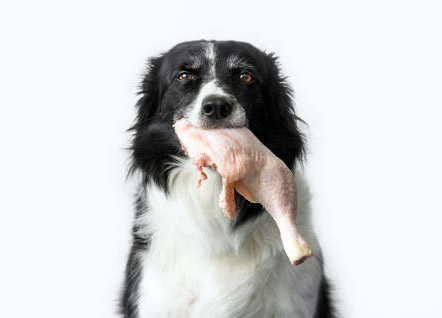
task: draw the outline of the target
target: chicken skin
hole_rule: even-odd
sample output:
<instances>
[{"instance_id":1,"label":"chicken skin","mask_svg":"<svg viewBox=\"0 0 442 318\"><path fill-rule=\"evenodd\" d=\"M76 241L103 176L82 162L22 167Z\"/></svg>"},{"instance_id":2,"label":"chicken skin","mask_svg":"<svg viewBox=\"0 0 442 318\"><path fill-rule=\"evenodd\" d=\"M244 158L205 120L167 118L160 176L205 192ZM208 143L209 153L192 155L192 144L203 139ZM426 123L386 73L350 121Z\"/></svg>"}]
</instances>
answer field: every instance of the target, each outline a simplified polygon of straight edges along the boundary
<instances>
[{"instance_id":1,"label":"chicken skin","mask_svg":"<svg viewBox=\"0 0 442 318\"><path fill-rule=\"evenodd\" d=\"M234 194L235 190L246 199L252 202L261 204L272 217L279 229L282 242L286 253L292 264L298 265L311 256L312 252L298 230L296 224L297 196L293 174L283 161L276 156L256 138L254 134L247 128L225 128L205 129L194 127L184 118L175 123L174 127L177 135L185 152L193 161L200 173L197 182L198 187L207 176L203 171L203 167L209 167L218 172L222 178L222 190L219 201L219 205L226 217L235 218L235 207Z\"/></svg>"}]
</instances>

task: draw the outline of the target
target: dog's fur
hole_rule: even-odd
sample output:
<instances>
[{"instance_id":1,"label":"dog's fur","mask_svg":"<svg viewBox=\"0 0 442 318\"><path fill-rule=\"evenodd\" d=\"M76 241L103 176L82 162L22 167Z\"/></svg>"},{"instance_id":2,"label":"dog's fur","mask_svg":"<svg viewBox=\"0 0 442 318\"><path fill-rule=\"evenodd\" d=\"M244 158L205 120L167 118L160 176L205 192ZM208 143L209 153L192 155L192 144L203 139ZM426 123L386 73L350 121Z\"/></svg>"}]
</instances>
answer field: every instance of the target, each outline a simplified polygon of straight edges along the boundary
<instances>
[{"instance_id":1,"label":"dog's fur","mask_svg":"<svg viewBox=\"0 0 442 318\"><path fill-rule=\"evenodd\" d=\"M133 243L127 265L124 291L121 298L121 312L125 318L172 317L278 317L329 318L334 316L330 304L328 283L324 276L321 252L310 222L309 193L301 174L295 171L299 202L297 222L301 232L314 252L314 257L297 267L290 264L282 248L278 230L273 221L259 204L252 204L236 193L237 215L233 220L224 217L218 205L221 182L219 175L207 168L208 178L200 188L196 187L197 171L183 152L172 127L174 122L183 117L188 118L194 125L202 127L247 127L275 154L295 170L295 162L303 157L303 138L297 127L298 118L294 114L290 88L280 73L274 54L267 54L246 43L231 41L194 41L179 44L157 58L151 58L141 88L141 97L137 105L137 116L133 131L131 172L142 176L136 200L136 215L133 230ZM207 97L219 98L231 106L231 111L226 118L210 118L201 111Z\"/></svg>"}]
</instances>

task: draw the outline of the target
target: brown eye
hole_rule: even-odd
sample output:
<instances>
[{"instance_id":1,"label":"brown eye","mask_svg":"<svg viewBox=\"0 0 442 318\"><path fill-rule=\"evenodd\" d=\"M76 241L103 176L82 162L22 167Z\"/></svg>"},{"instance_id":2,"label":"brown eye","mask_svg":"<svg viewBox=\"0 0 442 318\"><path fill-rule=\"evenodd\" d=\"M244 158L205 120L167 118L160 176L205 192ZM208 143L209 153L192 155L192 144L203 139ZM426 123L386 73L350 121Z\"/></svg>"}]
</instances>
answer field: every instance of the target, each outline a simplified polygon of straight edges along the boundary
<instances>
[{"instance_id":1,"label":"brown eye","mask_svg":"<svg viewBox=\"0 0 442 318\"><path fill-rule=\"evenodd\" d=\"M252 76L248 73L243 73L240 75L240 79L245 83L249 83L253 80Z\"/></svg>"},{"instance_id":2,"label":"brown eye","mask_svg":"<svg viewBox=\"0 0 442 318\"><path fill-rule=\"evenodd\" d=\"M181 81L187 80L191 80L195 79L195 76L192 74L187 72L183 72L179 74L178 79Z\"/></svg>"}]
</instances>

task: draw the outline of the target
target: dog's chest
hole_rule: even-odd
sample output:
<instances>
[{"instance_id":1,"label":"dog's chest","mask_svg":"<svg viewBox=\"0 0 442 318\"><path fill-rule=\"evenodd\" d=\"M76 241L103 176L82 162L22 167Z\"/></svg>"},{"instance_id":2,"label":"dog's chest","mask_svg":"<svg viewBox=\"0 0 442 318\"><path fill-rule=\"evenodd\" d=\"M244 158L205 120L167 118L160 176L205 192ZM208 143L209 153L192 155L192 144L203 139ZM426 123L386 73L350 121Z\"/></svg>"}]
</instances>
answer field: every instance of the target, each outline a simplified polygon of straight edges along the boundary
<instances>
[{"instance_id":1,"label":"dog's chest","mask_svg":"<svg viewBox=\"0 0 442 318\"><path fill-rule=\"evenodd\" d=\"M320 275L319 263L314 259L299 268L294 268L288 261L282 249L277 228L266 215L233 233L230 228L230 221L223 216L217 201L221 183L216 174L208 171L209 178L199 190L195 186L195 170L185 163L171 174L171 191L169 196L153 185L147 189L148 212L139 220L142 230L148 232L151 237L151 243L148 250L140 254L142 266L142 277L139 288L138 310L141 318L146 317L286 317L312 317L316 299L317 279Z\"/></svg>"},{"instance_id":2,"label":"dog's chest","mask_svg":"<svg viewBox=\"0 0 442 318\"><path fill-rule=\"evenodd\" d=\"M156 264L148 254L144 262L139 308L141 317L284 317L284 314L293 313L293 300L291 296L294 288L292 282L284 280L286 268L281 258L276 258L268 262L264 268L257 268L251 269L251 264L246 264L242 269L240 263L237 268L221 260L212 262L194 259L191 266L179 264Z\"/></svg>"}]
</instances>

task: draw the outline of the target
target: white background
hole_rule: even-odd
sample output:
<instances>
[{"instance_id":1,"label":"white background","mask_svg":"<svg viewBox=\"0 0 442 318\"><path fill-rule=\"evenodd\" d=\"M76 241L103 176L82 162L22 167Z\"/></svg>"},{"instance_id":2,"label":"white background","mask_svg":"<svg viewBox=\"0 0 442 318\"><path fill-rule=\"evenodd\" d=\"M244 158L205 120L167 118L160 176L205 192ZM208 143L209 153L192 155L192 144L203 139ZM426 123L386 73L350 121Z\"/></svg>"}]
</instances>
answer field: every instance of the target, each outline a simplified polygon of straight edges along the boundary
<instances>
[{"instance_id":1,"label":"white background","mask_svg":"<svg viewBox=\"0 0 442 318\"><path fill-rule=\"evenodd\" d=\"M129 246L132 215L132 184L126 181L128 135L125 131L132 123L137 88L146 58L166 50L178 42L196 39L244 40L280 55L284 71L295 89L298 114L309 123L304 129L309 141L307 171L314 196L314 221L326 256L326 270L333 282L340 312L347 318L400 317L441 317L442 219L441 189L442 87L442 10L437 1L270 1L189 1L126 2L96 1L11 1L0 4L0 317L115 317L115 310Z\"/></svg>"}]
</instances>

